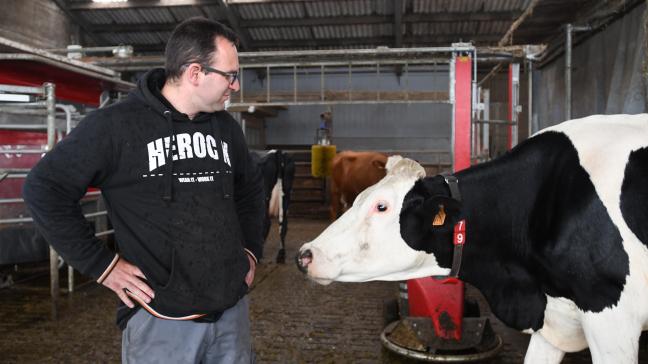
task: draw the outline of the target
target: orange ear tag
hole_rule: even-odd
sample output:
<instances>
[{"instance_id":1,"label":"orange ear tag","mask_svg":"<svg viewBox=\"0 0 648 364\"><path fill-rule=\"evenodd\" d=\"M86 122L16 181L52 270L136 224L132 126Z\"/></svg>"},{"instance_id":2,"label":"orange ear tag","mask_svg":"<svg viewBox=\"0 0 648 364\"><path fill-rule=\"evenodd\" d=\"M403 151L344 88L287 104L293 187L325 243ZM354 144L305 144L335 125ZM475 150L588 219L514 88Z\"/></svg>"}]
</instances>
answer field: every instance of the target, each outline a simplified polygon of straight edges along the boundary
<instances>
[{"instance_id":1,"label":"orange ear tag","mask_svg":"<svg viewBox=\"0 0 648 364\"><path fill-rule=\"evenodd\" d=\"M439 205L439 211L435 216L432 225L435 226L441 226L444 224L446 216L443 205Z\"/></svg>"}]
</instances>

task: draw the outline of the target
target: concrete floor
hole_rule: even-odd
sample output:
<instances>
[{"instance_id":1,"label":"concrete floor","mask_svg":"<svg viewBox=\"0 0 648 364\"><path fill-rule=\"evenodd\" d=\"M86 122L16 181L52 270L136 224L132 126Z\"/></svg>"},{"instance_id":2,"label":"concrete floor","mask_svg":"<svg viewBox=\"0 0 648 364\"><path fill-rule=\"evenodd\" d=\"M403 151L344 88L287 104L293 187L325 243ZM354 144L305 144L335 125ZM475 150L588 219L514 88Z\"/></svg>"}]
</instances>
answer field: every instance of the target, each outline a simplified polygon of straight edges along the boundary
<instances>
[{"instance_id":1,"label":"concrete floor","mask_svg":"<svg viewBox=\"0 0 648 364\"><path fill-rule=\"evenodd\" d=\"M334 283L328 286L321 286L306 280L291 261L300 245L319 234L327 225L327 221L294 219L290 222L287 251L288 265L278 265L272 262L278 248L278 235L274 227L266 245L265 261L259 266L251 294L251 315L255 349L259 363L413 363L382 349L379 337L382 330L382 301L397 296L397 285L393 282L347 283ZM58 321L51 321L48 282L46 274L42 278L0 290L0 363L117 363L120 359L120 332L114 324L115 297L109 290L92 283L79 289L72 295L62 295ZM503 350L490 363L522 363L529 337L506 328L493 318L494 329L504 340ZM563 364L591 363L589 352L567 354ZM648 364L648 354L644 348L639 363Z\"/></svg>"}]
</instances>

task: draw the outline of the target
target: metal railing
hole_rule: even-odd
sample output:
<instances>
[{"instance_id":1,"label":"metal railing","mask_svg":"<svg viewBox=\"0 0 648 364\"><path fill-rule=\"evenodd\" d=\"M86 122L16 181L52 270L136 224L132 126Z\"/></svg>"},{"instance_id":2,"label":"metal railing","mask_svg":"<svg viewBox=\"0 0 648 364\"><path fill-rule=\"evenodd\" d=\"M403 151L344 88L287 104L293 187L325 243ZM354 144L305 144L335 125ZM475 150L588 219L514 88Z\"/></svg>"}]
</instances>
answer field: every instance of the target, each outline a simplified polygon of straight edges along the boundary
<instances>
[{"instance_id":1,"label":"metal railing","mask_svg":"<svg viewBox=\"0 0 648 364\"><path fill-rule=\"evenodd\" d=\"M66 136L72 129L72 119L75 111L74 106L56 103L55 90L55 85L51 83L46 83L41 87L34 87L7 85L0 85L0 93L29 95L28 99L35 99L44 101L12 102L0 103L0 113L45 116L45 123L35 124L0 124L0 130L29 131L45 131L47 135L47 144L42 148L8 149L0 149L0 154L20 155L25 154L43 154L53 149L57 141L61 139L62 133L56 129L57 109L65 114L65 132ZM50 289L52 300L52 318L56 320L58 316L59 286L59 255L50 245ZM0 183L7 179L24 179L30 170L29 168L12 168L0 170ZM0 218L0 227L3 225L33 223L32 217L20 217ZM25 203L22 197L0 198L0 208L5 205ZM107 216L107 210L101 210L83 214L88 219L94 219L97 226L98 224L96 219ZM74 292L74 269L68 265L68 292ZM115 230L104 230L96 232L95 236L99 237L113 234ZM100 196L100 192L92 191L86 194L83 199Z\"/></svg>"}]
</instances>

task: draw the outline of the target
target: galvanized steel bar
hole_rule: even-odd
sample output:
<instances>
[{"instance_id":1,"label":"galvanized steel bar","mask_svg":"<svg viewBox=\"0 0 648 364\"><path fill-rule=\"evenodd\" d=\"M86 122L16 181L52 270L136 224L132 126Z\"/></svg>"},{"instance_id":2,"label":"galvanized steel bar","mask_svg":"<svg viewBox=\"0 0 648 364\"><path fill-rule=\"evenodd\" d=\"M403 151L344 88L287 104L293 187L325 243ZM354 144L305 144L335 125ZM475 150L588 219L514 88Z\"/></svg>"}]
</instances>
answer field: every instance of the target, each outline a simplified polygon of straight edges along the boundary
<instances>
[{"instance_id":1,"label":"galvanized steel bar","mask_svg":"<svg viewBox=\"0 0 648 364\"><path fill-rule=\"evenodd\" d=\"M376 92L377 97L376 100L379 101L380 101L380 65L378 62L376 65L376 79L377 85L376 83L377 94Z\"/></svg>"},{"instance_id":2,"label":"galvanized steel bar","mask_svg":"<svg viewBox=\"0 0 648 364\"><path fill-rule=\"evenodd\" d=\"M239 66L239 83L240 87L239 91L240 95L240 102L243 102L244 98L244 88L243 84L244 80L243 81L244 73L244 68L243 66Z\"/></svg>"},{"instance_id":3,"label":"galvanized steel bar","mask_svg":"<svg viewBox=\"0 0 648 364\"><path fill-rule=\"evenodd\" d=\"M46 101L37 101L35 102L19 102L3 103L1 104L3 108L20 107L18 108L33 107L46 107L47 105Z\"/></svg>"},{"instance_id":4,"label":"galvanized steel bar","mask_svg":"<svg viewBox=\"0 0 648 364\"><path fill-rule=\"evenodd\" d=\"M269 104L270 100L270 84L271 80L270 69L270 65L266 66L266 70L267 88L267 98L266 100Z\"/></svg>"},{"instance_id":5,"label":"galvanized steel bar","mask_svg":"<svg viewBox=\"0 0 648 364\"><path fill-rule=\"evenodd\" d=\"M572 55L572 35L573 27L571 23L566 25L565 59L565 71L564 75L565 81L565 120L570 120L572 112L571 113L572 93L571 81Z\"/></svg>"},{"instance_id":6,"label":"galvanized steel bar","mask_svg":"<svg viewBox=\"0 0 648 364\"><path fill-rule=\"evenodd\" d=\"M296 102L297 102L297 67L295 66L293 66L293 101Z\"/></svg>"},{"instance_id":7,"label":"galvanized steel bar","mask_svg":"<svg viewBox=\"0 0 648 364\"><path fill-rule=\"evenodd\" d=\"M107 235L114 234L114 229L110 229L112 230L108 230L101 232L95 234L96 237L99 237Z\"/></svg>"},{"instance_id":8,"label":"galvanized steel bar","mask_svg":"<svg viewBox=\"0 0 648 364\"><path fill-rule=\"evenodd\" d=\"M229 107L269 106L286 106L309 105L330 105L353 104L416 104L420 103L435 104L451 104L452 100L391 100L383 99L379 101L375 100L368 100L364 101L360 100L336 100L314 101L304 101L294 102L290 101L284 102L275 102L265 103L261 102L239 103L232 103Z\"/></svg>"},{"instance_id":9,"label":"galvanized steel bar","mask_svg":"<svg viewBox=\"0 0 648 364\"><path fill-rule=\"evenodd\" d=\"M348 65L348 100L351 101L352 101L352 65L350 62Z\"/></svg>"},{"instance_id":10,"label":"galvanized steel bar","mask_svg":"<svg viewBox=\"0 0 648 364\"><path fill-rule=\"evenodd\" d=\"M449 63L449 58L419 58L414 60L393 59L379 60L381 61L373 60L353 60L331 61L314 61L292 62L266 63L252 63L244 65L247 68L264 68L269 65L272 67L276 67L287 68L295 66L300 67L317 67L321 66L330 67L343 67L350 64L354 66L371 66L375 65L379 62L382 64L396 65L409 63L412 64L420 64L422 65L436 63Z\"/></svg>"},{"instance_id":11,"label":"galvanized steel bar","mask_svg":"<svg viewBox=\"0 0 648 364\"><path fill-rule=\"evenodd\" d=\"M55 138L55 90L55 85L51 83L45 83L43 87L46 98L47 110L48 111L47 118L47 149L48 151L52 150L56 141ZM52 299L52 306L51 310L52 319L56 320L58 316L59 281L58 260L58 254L50 245L50 291Z\"/></svg>"},{"instance_id":12,"label":"galvanized steel bar","mask_svg":"<svg viewBox=\"0 0 648 364\"><path fill-rule=\"evenodd\" d=\"M35 124L31 125L27 124L0 124L0 130L47 130L48 126L44 124ZM2 111L0 108L0 112ZM45 113L42 114L45 115Z\"/></svg>"},{"instance_id":13,"label":"galvanized steel bar","mask_svg":"<svg viewBox=\"0 0 648 364\"><path fill-rule=\"evenodd\" d=\"M323 55L328 56L343 56L345 57L363 55L396 55L401 56L422 53L440 53L463 52L471 52L476 47L465 45L460 46L442 47L399 48L356 49L350 50L346 49L336 50L311 50L289 51L250 52L240 52L238 57L242 60L255 57L259 58L266 57L270 58L289 57L298 57L319 56Z\"/></svg>"},{"instance_id":14,"label":"galvanized steel bar","mask_svg":"<svg viewBox=\"0 0 648 364\"><path fill-rule=\"evenodd\" d=\"M19 86L14 85L0 84L0 91L5 92L14 93L33 94L40 95L44 93L44 91L42 87Z\"/></svg>"},{"instance_id":15,"label":"galvanized steel bar","mask_svg":"<svg viewBox=\"0 0 648 364\"><path fill-rule=\"evenodd\" d=\"M46 149L0 149L0 154L40 154L44 153L48 150Z\"/></svg>"},{"instance_id":16,"label":"galvanized steel bar","mask_svg":"<svg viewBox=\"0 0 648 364\"><path fill-rule=\"evenodd\" d=\"M325 73L324 69L324 65L321 65L320 68L320 93L321 101L323 101L325 100L324 95L324 86L325 88L324 77Z\"/></svg>"}]
</instances>

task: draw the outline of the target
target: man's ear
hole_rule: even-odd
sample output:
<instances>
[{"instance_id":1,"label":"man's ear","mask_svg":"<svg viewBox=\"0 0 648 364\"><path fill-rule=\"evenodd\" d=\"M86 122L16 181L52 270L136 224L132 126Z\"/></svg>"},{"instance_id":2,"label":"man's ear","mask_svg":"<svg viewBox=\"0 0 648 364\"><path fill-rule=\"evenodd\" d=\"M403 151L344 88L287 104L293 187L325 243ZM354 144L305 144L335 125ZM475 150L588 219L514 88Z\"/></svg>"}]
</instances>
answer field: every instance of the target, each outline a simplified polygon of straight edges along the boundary
<instances>
[{"instance_id":1,"label":"man's ear","mask_svg":"<svg viewBox=\"0 0 648 364\"><path fill-rule=\"evenodd\" d=\"M202 69L202 67L197 63L192 63L188 65L183 74L183 77L192 85L197 86L199 81L200 73Z\"/></svg>"}]
</instances>

